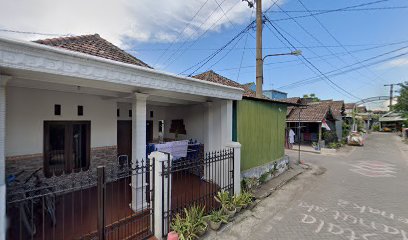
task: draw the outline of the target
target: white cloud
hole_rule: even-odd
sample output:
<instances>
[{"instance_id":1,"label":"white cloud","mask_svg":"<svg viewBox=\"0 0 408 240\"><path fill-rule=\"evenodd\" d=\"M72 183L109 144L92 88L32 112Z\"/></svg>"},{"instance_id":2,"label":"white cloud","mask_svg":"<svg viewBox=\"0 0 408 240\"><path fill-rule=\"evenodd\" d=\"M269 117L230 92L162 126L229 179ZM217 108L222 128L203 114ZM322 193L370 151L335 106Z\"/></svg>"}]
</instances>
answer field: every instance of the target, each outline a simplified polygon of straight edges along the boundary
<instances>
[{"instance_id":1,"label":"white cloud","mask_svg":"<svg viewBox=\"0 0 408 240\"><path fill-rule=\"evenodd\" d=\"M231 27L229 21L236 24L248 23L251 12L246 3L239 0L209 0L188 28L183 31L186 25L206 0L196 0L192 1L182 0L114 0L63 0L0 0L1 11L0 18L0 28L44 33L71 34L75 35L99 33L103 37L110 41L121 46L126 46L126 40L165 42L195 38L209 28L213 31L219 31L226 27ZM5 35L16 38L31 40L46 37L37 35L15 34L0 32L1 37ZM218 7L216 1L221 4L224 12L228 12L228 19L223 17L223 13ZM263 0L265 10L272 4L272 0Z\"/></svg>"},{"instance_id":2,"label":"white cloud","mask_svg":"<svg viewBox=\"0 0 408 240\"><path fill-rule=\"evenodd\" d=\"M386 64L383 64L382 68L389 68L402 67L408 65L408 58L399 58L394 60L384 63Z\"/></svg>"}]
</instances>

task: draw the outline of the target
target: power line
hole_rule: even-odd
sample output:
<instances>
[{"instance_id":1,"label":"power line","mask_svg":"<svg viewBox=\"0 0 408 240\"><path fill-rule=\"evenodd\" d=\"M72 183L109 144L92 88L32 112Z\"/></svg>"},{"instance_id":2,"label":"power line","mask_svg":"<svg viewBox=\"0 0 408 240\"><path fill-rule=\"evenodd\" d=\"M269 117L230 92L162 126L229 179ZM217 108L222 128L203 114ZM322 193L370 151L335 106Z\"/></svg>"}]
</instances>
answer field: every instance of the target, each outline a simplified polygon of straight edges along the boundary
<instances>
[{"instance_id":1,"label":"power line","mask_svg":"<svg viewBox=\"0 0 408 240\"><path fill-rule=\"evenodd\" d=\"M310 78L292 83L284 86L279 87L276 89L280 89L284 88L286 89L298 87L306 85L313 83L315 83L318 81L322 80L322 78L318 77L313 77L311 78ZM371 63L370 62L369 66L379 65L378 64L382 63L408 55L408 52L407 52L394 56L381 60ZM342 75L359 69L362 68L361 66L359 67L357 67L339 72L327 75L330 77L334 77Z\"/></svg>"},{"instance_id":2,"label":"power line","mask_svg":"<svg viewBox=\"0 0 408 240\"><path fill-rule=\"evenodd\" d=\"M11 33L24 34L35 35L52 36L74 36L71 34L65 34L49 33L36 32L30 31L23 31L8 29L0 29L0 32L6 32Z\"/></svg>"},{"instance_id":3,"label":"power line","mask_svg":"<svg viewBox=\"0 0 408 240\"><path fill-rule=\"evenodd\" d=\"M239 67L237 75L237 77L236 81L239 82L239 78L240 74L243 61L245 53L248 37L248 35L249 31L246 36L246 37L243 49L241 58ZM252 22L252 18L254 11L255 10L252 10L250 18L250 22Z\"/></svg>"},{"instance_id":4,"label":"power line","mask_svg":"<svg viewBox=\"0 0 408 240\"><path fill-rule=\"evenodd\" d=\"M223 8L221 6L218 2L217 0L213 0L217 3L219 9L220 9L224 16L230 24L234 29L235 30L237 30L237 27L235 26L227 15ZM248 34L254 39L256 38L249 32L246 33ZM251 23L252 16L252 12L251 15L250 21ZM255 57L255 53L252 51L254 55Z\"/></svg>"},{"instance_id":5,"label":"power line","mask_svg":"<svg viewBox=\"0 0 408 240\"><path fill-rule=\"evenodd\" d=\"M330 76L335 76L353 71L359 68L354 68L343 71L340 71L354 66L357 64L350 64L350 65L335 69L331 71L324 73L326 74L330 74ZM377 55L373 57L368 58L360 62L368 62L375 59L394 53L408 48L408 46L405 46L400 48ZM316 80L321 79L320 77L311 77L313 78L308 78L303 80L297 81L293 83L279 87L280 88L286 88L292 86L301 84L307 82L309 83ZM369 66L375 65L384 62L406 55L405 53L398 55L369 64Z\"/></svg>"},{"instance_id":6,"label":"power line","mask_svg":"<svg viewBox=\"0 0 408 240\"><path fill-rule=\"evenodd\" d=\"M183 49L180 54L176 57L170 62L170 61L174 55L174 54L169 58L167 60L169 63L163 68L166 68L172 64L177 60L177 58L182 56L185 53L186 49L190 48L192 46L196 43L211 29L225 16L223 15L219 18L208 28L197 38L189 45L188 44L187 48ZM238 2L234 5L229 9L228 9L226 13L227 13L232 10L235 6L236 6L241 2ZM184 45L183 43L183 45L179 47L179 51ZM225 3L225 0L221 3L221 6L224 1ZM208 17L207 21L209 19ZM185 41L184 43L186 43Z\"/></svg>"},{"instance_id":7,"label":"power line","mask_svg":"<svg viewBox=\"0 0 408 240\"><path fill-rule=\"evenodd\" d=\"M363 67L364 68L378 78L380 78L380 77L368 68L361 63L357 57L356 57L345 47L343 45L323 24L316 16L312 16L325 31L329 34L331 38L335 40L335 42L343 48L357 63L362 65ZM303 0L298 0L299 3L308 11L309 11L308 9L302 1Z\"/></svg>"},{"instance_id":8,"label":"power line","mask_svg":"<svg viewBox=\"0 0 408 240\"><path fill-rule=\"evenodd\" d=\"M228 55L234 47L238 46L237 45L244 36L243 33L236 42L231 50L227 51L219 60L214 63L208 68L207 67L207 71L209 70L221 61L227 56L228 56ZM248 32L245 33L247 34L246 37L248 34ZM189 75L195 74L193 73Z\"/></svg>"},{"instance_id":9,"label":"power line","mask_svg":"<svg viewBox=\"0 0 408 240\"><path fill-rule=\"evenodd\" d=\"M340 9L342 10L334 9L326 9L324 10L310 9L310 11L300 10L286 10L286 12L293 13L318 13L337 12L354 12L367 11L386 10L391 10L408 9L408 6L395 6L393 7L381 7L367 8L347 9ZM271 10L268 12L282 13L282 11L275 10Z\"/></svg>"},{"instance_id":10,"label":"power line","mask_svg":"<svg viewBox=\"0 0 408 240\"><path fill-rule=\"evenodd\" d=\"M321 12L304 15L298 16L297 16L292 17L296 19L301 18L305 18L320 15L335 12L344 11L344 10L356 8L366 6L380 3L390 1L388 0L379 0L371 2L356 5L330 10L325 11ZM292 20L292 18L282 18L278 19L273 19L271 20L275 22L279 21L283 21Z\"/></svg>"},{"instance_id":11,"label":"power line","mask_svg":"<svg viewBox=\"0 0 408 240\"><path fill-rule=\"evenodd\" d=\"M311 59L315 59L319 58L321 62L322 61L326 61L328 59L336 58L336 55L346 55L349 53L345 52L336 52L333 54L328 54L311 57L308 58ZM350 51L350 52L354 53L366 51L381 48L387 47L390 45L385 45L387 46L378 46L360 49ZM265 66L280 64L296 62L300 62L299 61L297 58L296 60L292 60L280 61L276 62L264 63L264 67ZM235 70L240 69L237 67L233 67L229 68L219 69L214 69L217 71L224 71ZM241 68L253 68L256 66L254 65L249 65L245 66L241 66ZM407 43L408 41L404 42ZM327 59L323 59L326 58L327 56ZM287 49L287 47L284 48ZM233 49L232 49L230 50L235 50Z\"/></svg>"},{"instance_id":12,"label":"power line","mask_svg":"<svg viewBox=\"0 0 408 240\"><path fill-rule=\"evenodd\" d=\"M191 24L193 20L197 17L200 12L208 2L210 0L206 0L197 11L183 29L179 34L182 35L185 31ZM171 43L159 57L156 61L154 65L156 65L167 52L174 44L176 41L176 39L171 42Z\"/></svg>"},{"instance_id":13,"label":"power line","mask_svg":"<svg viewBox=\"0 0 408 240\"><path fill-rule=\"evenodd\" d=\"M201 29L204 24L211 18L216 11L215 8L208 16L205 20L201 22L201 23L195 30L195 32L190 33L190 34L186 40L182 42L182 44L177 48L175 52L174 52L169 56L165 62L169 62L179 51L182 51L182 49L188 41L193 39L194 33L198 31L197 30ZM165 67L165 68L174 62L173 60L172 62L168 63ZM227 0L223 0L221 4L222 4ZM197 41L202 35L195 40ZM208 30L207 28L206 30ZM205 30L204 32L206 32ZM189 47L191 47L190 45Z\"/></svg>"},{"instance_id":14,"label":"power line","mask_svg":"<svg viewBox=\"0 0 408 240\"><path fill-rule=\"evenodd\" d=\"M402 44L408 42L408 39L403 41L384 43L376 43L354 44L343 44L343 46L347 47L351 47L372 46L377 46L373 48ZM308 49L323 48L342 48L342 46L338 45L315 45L309 46L303 45L305 46L296 46L296 48ZM131 52L152 51L162 51L167 50L164 48L134 48L130 49L124 49L124 51ZM217 48L191 48L186 51L200 51L217 50ZM263 47L263 49L286 49L286 47ZM251 50L257 48L251 47L246 47L245 49ZM236 48L233 50L242 50L245 48ZM230 49L225 49L228 50Z\"/></svg>"},{"instance_id":15,"label":"power line","mask_svg":"<svg viewBox=\"0 0 408 240\"><path fill-rule=\"evenodd\" d=\"M334 82L329 78L318 68L309 60L302 54L301 57L304 60L318 72L322 76L334 86L336 87L346 94L356 99L361 99L345 89ZM267 21L283 39L285 39L286 42L295 49L293 44L276 28L268 18L266 18Z\"/></svg>"},{"instance_id":16,"label":"power line","mask_svg":"<svg viewBox=\"0 0 408 240\"><path fill-rule=\"evenodd\" d=\"M238 38L244 33L250 30L253 26L253 23L255 22L252 22L248 25L224 45L209 56L203 59L194 65L190 67L179 73L179 75L183 74L188 71L194 68L199 65L201 66L197 67L191 74L188 75L190 76L192 75L206 64L217 55Z\"/></svg>"},{"instance_id":17,"label":"power line","mask_svg":"<svg viewBox=\"0 0 408 240\"><path fill-rule=\"evenodd\" d=\"M298 25L301 29L318 43L322 45L324 45L319 39L312 34L302 25L295 19L282 8L279 5L278 8L282 11ZM336 58L345 64L348 64L343 59L337 56ZM327 61L325 62L330 65L332 67L336 67L331 63ZM328 51L333 54L332 50L328 48L324 48ZM366 76L359 72L358 72L361 76L366 77L368 76ZM337 45L338 44L341 46L340 42L337 41ZM310 51L316 55L313 51ZM367 83L371 84L373 83L369 82ZM316 18L315 16L312 17ZM333 38L335 37L333 36L332 36ZM345 49L346 51L348 50L346 49Z\"/></svg>"}]
</instances>

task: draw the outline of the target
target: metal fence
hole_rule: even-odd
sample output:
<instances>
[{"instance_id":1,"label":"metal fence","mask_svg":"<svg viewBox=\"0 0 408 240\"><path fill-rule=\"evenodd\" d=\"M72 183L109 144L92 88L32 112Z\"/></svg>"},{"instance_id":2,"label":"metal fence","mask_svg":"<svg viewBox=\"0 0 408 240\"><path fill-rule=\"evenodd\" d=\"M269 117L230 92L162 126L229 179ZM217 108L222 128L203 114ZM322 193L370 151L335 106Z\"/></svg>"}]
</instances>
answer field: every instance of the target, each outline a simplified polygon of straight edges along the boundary
<instances>
[{"instance_id":1,"label":"metal fence","mask_svg":"<svg viewBox=\"0 0 408 240\"><path fill-rule=\"evenodd\" d=\"M162 232L165 237L169 231L172 219L176 214L183 214L183 209L196 205L204 206L207 213L220 207L213 197L221 190L227 191L233 194L234 164L234 149L226 149L224 150L192 155L187 158L183 158L176 160L170 161L170 156L167 162L162 162L162 176L161 180L162 188L162 219L163 223Z\"/></svg>"},{"instance_id":2,"label":"metal fence","mask_svg":"<svg viewBox=\"0 0 408 240\"><path fill-rule=\"evenodd\" d=\"M140 161L131 166L127 164L115 164L105 167L92 168L87 171L80 171L47 178L47 181L42 181L42 172L40 168L23 181L16 180L9 184L7 195L7 214L8 220L7 239L144 239L152 235L153 196L154 180L149 178L154 171L154 163Z\"/></svg>"}]
</instances>

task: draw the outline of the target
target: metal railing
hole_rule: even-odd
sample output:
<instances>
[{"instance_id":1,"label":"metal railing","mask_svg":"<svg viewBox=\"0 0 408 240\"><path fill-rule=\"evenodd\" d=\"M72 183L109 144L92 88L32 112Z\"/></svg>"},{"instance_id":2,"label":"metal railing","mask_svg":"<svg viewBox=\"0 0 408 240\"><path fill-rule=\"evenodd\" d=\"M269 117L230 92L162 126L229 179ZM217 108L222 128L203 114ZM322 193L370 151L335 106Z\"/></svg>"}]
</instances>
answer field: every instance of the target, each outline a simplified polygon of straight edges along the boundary
<instances>
[{"instance_id":1,"label":"metal railing","mask_svg":"<svg viewBox=\"0 0 408 240\"><path fill-rule=\"evenodd\" d=\"M143 239L152 235L153 197L154 182L150 178L154 170L154 163L141 161L133 164L112 164L108 166L94 167L87 171L81 171L48 178L44 182L40 176L40 168L23 181L16 180L8 185L7 198L7 214L8 220L7 239L138 239Z\"/></svg>"},{"instance_id":2,"label":"metal railing","mask_svg":"<svg viewBox=\"0 0 408 240\"><path fill-rule=\"evenodd\" d=\"M188 158L182 158L175 161L170 161L170 156L167 162L162 162L162 196L162 222L163 220L162 229L163 236L166 236L170 229L171 221L176 214L183 214L183 209L196 205L204 206L207 213L220 207L214 198L218 192L224 190L233 194L234 166L234 148L224 150L198 154Z\"/></svg>"}]
</instances>

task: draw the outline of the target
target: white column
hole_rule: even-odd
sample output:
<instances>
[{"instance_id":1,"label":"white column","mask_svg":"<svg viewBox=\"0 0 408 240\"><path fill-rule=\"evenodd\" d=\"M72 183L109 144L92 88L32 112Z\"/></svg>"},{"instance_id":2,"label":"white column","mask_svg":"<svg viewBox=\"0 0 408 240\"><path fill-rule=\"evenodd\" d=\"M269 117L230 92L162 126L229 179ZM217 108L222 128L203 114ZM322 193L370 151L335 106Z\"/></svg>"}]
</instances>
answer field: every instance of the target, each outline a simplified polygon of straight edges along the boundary
<instances>
[{"instance_id":1,"label":"white column","mask_svg":"<svg viewBox=\"0 0 408 240\"><path fill-rule=\"evenodd\" d=\"M212 145L213 131L213 119L214 115L213 110L213 103L211 102L208 102L204 103L205 108L205 112L204 127L204 142L205 152L213 151L214 150Z\"/></svg>"},{"instance_id":2,"label":"white column","mask_svg":"<svg viewBox=\"0 0 408 240\"><path fill-rule=\"evenodd\" d=\"M232 141L232 110L233 112L232 105L232 100L223 100L221 103L221 142L222 146L219 147L224 148Z\"/></svg>"},{"instance_id":3,"label":"white column","mask_svg":"<svg viewBox=\"0 0 408 240\"><path fill-rule=\"evenodd\" d=\"M241 192L241 174L240 170L241 160L241 144L237 142L231 142L226 146L234 149L234 160L233 158L234 164L234 172L233 185L234 193L235 195L239 195Z\"/></svg>"},{"instance_id":4,"label":"white column","mask_svg":"<svg viewBox=\"0 0 408 240\"><path fill-rule=\"evenodd\" d=\"M172 156L161 152L152 152L149 156L150 161L153 162L154 160L155 167L155 171L153 175L155 184L154 189L154 200L153 204L154 210L154 214L153 218L154 224L154 229L152 229L155 237L158 239L162 239L163 234L162 230L163 228L163 224L168 224L163 222L163 211L168 211L171 206L171 189L172 185L171 181L171 177L165 178L162 185L162 180L163 166L168 168L168 164L172 162ZM153 181L153 179L150 180ZM164 196L164 198L161 197ZM169 226L166 227L169 228Z\"/></svg>"},{"instance_id":5,"label":"white column","mask_svg":"<svg viewBox=\"0 0 408 240\"><path fill-rule=\"evenodd\" d=\"M134 168L138 161L140 165L142 161L146 162L146 103L148 95L139 93L134 93L134 100L132 104L132 164ZM145 192L146 182L145 176L142 177L142 173L136 174L136 171L132 177L132 199L131 208L136 212L142 210L143 207L146 207L146 196Z\"/></svg>"},{"instance_id":6,"label":"white column","mask_svg":"<svg viewBox=\"0 0 408 240\"><path fill-rule=\"evenodd\" d=\"M6 225L7 221L6 216L6 196L5 173L6 169L5 158L5 147L6 115L6 87L7 81L12 77L0 75L0 240L6 239Z\"/></svg>"}]
</instances>

